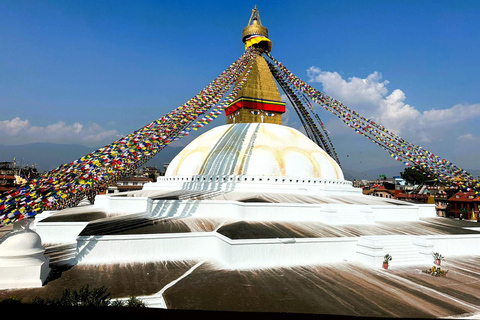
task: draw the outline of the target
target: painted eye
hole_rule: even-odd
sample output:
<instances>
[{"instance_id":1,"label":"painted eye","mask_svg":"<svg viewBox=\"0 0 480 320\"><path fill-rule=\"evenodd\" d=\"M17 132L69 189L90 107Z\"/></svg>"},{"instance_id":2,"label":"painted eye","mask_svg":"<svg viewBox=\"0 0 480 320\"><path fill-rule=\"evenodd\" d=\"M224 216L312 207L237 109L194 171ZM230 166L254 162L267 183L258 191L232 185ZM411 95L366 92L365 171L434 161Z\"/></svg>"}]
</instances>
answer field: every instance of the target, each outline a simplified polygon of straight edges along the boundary
<instances>
[{"instance_id":1,"label":"painted eye","mask_svg":"<svg viewBox=\"0 0 480 320\"><path fill-rule=\"evenodd\" d=\"M251 113L255 115L259 115L261 113L257 110L252 110Z\"/></svg>"},{"instance_id":2,"label":"painted eye","mask_svg":"<svg viewBox=\"0 0 480 320\"><path fill-rule=\"evenodd\" d=\"M272 117L276 115L273 113L266 113L267 116Z\"/></svg>"}]
</instances>

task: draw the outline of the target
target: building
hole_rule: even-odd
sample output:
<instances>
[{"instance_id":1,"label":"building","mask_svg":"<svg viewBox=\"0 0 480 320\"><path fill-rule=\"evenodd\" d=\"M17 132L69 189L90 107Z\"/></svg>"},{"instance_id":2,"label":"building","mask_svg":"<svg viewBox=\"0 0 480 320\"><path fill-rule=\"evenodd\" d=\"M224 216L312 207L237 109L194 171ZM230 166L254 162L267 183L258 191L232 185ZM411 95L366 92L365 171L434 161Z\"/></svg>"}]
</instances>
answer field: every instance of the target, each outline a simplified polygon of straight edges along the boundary
<instances>
[{"instance_id":1,"label":"building","mask_svg":"<svg viewBox=\"0 0 480 320\"><path fill-rule=\"evenodd\" d=\"M167 166L166 164L164 170L161 170L155 167L147 167L143 168L142 174L146 177L148 177L152 179L152 181L156 181L156 179L160 176L164 175Z\"/></svg>"},{"instance_id":2,"label":"building","mask_svg":"<svg viewBox=\"0 0 480 320\"><path fill-rule=\"evenodd\" d=\"M388 189L383 185L373 185L372 187L363 189L363 194L366 195L380 197L392 199L395 198L396 193L395 190L389 189Z\"/></svg>"},{"instance_id":3,"label":"building","mask_svg":"<svg viewBox=\"0 0 480 320\"><path fill-rule=\"evenodd\" d=\"M0 162L0 194L7 191L11 190L17 186L14 167L14 163L12 162Z\"/></svg>"},{"instance_id":4,"label":"building","mask_svg":"<svg viewBox=\"0 0 480 320\"><path fill-rule=\"evenodd\" d=\"M423 185L418 186L412 190L401 190L396 192L395 198L403 201L407 201L417 203L422 203L435 204L437 216L442 217L447 217L448 193L449 189L439 185L434 184L434 185L423 184Z\"/></svg>"},{"instance_id":5,"label":"building","mask_svg":"<svg viewBox=\"0 0 480 320\"><path fill-rule=\"evenodd\" d=\"M433 195L435 205L436 213L437 211L437 216L442 217L447 217L448 203L448 195L444 190Z\"/></svg>"},{"instance_id":6,"label":"building","mask_svg":"<svg viewBox=\"0 0 480 320\"><path fill-rule=\"evenodd\" d=\"M9 191L28 182L28 179L33 179L39 177L40 174L35 167L26 166L24 167L20 167L16 165L15 161L10 162L0 162L0 194L3 192Z\"/></svg>"},{"instance_id":7,"label":"building","mask_svg":"<svg viewBox=\"0 0 480 320\"><path fill-rule=\"evenodd\" d=\"M153 181L152 178L147 177L135 176L127 176L129 177L124 177L118 180L114 186L109 186L107 190L108 193L115 193L119 192L130 191L141 190L145 184Z\"/></svg>"},{"instance_id":8,"label":"building","mask_svg":"<svg viewBox=\"0 0 480 320\"><path fill-rule=\"evenodd\" d=\"M138 170L135 175L124 177L120 178L122 179L117 180L115 184L108 187L105 193L116 193L120 192L129 191L141 190L146 183L153 182L160 176L164 175L164 172L160 170L155 167L146 167Z\"/></svg>"},{"instance_id":9,"label":"building","mask_svg":"<svg viewBox=\"0 0 480 320\"><path fill-rule=\"evenodd\" d=\"M448 199L448 206L447 213L449 217L457 218L462 219L477 220L479 215L479 211L480 197L473 192L458 192Z\"/></svg>"}]
</instances>

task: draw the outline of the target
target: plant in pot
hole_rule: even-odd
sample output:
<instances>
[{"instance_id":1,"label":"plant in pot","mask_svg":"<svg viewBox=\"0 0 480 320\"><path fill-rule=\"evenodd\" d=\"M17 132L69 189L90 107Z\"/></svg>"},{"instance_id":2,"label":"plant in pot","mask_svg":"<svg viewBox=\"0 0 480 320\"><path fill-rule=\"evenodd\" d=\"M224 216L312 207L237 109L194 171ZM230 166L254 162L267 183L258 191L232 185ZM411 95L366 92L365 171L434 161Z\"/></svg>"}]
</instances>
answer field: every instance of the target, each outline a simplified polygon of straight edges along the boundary
<instances>
[{"instance_id":1,"label":"plant in pot","mask_svg":"<svg viewBox=\"0 0 480 320\"><path fill-rule=\"evenodd\" d=\"M422 271L433 276L439 277L442 276L446 276L448 272L448 270L442 270L440 266L436 267L437 266L432 266L432 268Z\"/></svg>"},{"instance_id":2,"label":"plant in pot","mask_svg":"<svg viewBox=\"0 0 480 320\"><path fill-rule=\"evenodd\" d=\"M444 260L444 258L440 253L436 252L432 252L432 255L434 259L434 263L437 265L440 265L442 260Z\"/></svg>"},{"instance_id":3,"label":"plant in pot","mask_svg":"<svg viewBox=\"0 0 480 320\"><path fill-rule=\"evenodd\" d=\"M384 269L388 269L389 264L389 260L390 261L392 260L392 256L390 254L386 254L384 257L383 261L383 265L382 265Z\"/></svg>"}]
</instances>

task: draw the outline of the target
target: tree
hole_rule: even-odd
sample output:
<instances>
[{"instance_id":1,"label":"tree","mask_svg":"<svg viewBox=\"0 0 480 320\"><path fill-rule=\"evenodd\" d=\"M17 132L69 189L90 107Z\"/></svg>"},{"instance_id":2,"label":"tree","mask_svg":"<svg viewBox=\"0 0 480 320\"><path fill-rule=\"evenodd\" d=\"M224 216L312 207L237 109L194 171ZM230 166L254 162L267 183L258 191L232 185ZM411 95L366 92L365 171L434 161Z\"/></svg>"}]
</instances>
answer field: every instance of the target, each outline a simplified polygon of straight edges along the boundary
<instances>
[{"instance_id":1,"label":"tree","mask_svg":"<svg viewBox=\"0 0 480 320\"><path fill-rule=\"evenodd\" d=\"M400 174L401 178L410 183L415 184L421 184L426 181L434 179L434 178L429 172L422 168L416 167L406 167L403 172L400 172Z\"/></svg>"}]
</instances>

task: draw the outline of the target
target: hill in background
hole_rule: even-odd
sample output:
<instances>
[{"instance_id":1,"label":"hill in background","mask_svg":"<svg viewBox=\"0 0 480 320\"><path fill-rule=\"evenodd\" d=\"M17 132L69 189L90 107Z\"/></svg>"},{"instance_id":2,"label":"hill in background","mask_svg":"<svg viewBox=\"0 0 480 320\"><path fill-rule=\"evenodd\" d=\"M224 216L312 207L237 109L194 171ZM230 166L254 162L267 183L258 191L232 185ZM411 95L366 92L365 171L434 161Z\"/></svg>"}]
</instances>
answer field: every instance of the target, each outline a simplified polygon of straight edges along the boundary
<instances>
[{"instance_id":1,"label":"hill in background","mask_svg":"<svg viewBox=\"0 0 480 320\"><path fill-rule=\"evenodd\" d=\"M53 170L60 165L73 161L91 152L96 150L101 147L86 147L81 145L71 144L37 143L8 146L4 145L0 145L0 162L7 161L11 161L15 158L18 166L34 165L41 172ZM381 174L387 177L399 176L406 166L397 164L396 166L388 166L375 168L365 171L358 171L353 168L342 168L344 175L347 180L351 180L355 179L360 180L364 179L369 180L378 179ZM145 164L148 166L152 166L162 170L165 163L169 162L181 151L182 147L168 146L155 157ZM471 170L465 169L471 174L476 177L480 175L480 170Z\"/></svg>"},{"instance_id":2,"label":"hill in background","mask_svg":"<svg viewBox=\"0 0 480 320\"><path fill-rule=\"evenodd\" d=\"M35 165L38 171L42 172L52 170L61 165L78 159L87 154L100 148L101 147L86 147L81 145L71 144L37 143L8 146L4 145L0 145L0 162L10 162L16 159L17 166ZM155 166L158 168L163 168L165 162L170 162L173 158L181 149L180 147L175 148L168 146L155 157L146 164L146 166Z\"/></svg>"}]
</instances>

